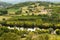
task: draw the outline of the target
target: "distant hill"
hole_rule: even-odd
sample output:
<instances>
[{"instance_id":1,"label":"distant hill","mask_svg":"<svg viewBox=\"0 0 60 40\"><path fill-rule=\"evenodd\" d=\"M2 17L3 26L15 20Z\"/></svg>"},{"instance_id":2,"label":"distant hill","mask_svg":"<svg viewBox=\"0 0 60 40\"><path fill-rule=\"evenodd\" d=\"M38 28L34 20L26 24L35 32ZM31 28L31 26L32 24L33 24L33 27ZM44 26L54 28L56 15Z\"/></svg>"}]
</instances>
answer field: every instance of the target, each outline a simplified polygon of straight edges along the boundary
<instances>
[{"instance_id":1,"label":"distant hill","mask_svg":"<svg viewBox=\"0 0 60 40\"><path fill-rule=\"evenodd\" d=\"M9 8L16 8L14 9L26 6L33 5L39 3L41 7L43 5L44 6L48 6L46 5L52 4L53 5L55 3L47 2L38 1L34 2L30 1L31 2L23 2L16 4Z\"/></svg>"},{"instance_id":2,"label":"distant hill","mask_svg":"<svg viewBox=\"0 0 60 40\"><path fill-rule=\"evenodd\" d=\"M12 4L4 2L0 2L0 8L6 8L12 5Z\"/></svg>"}]
</instances>

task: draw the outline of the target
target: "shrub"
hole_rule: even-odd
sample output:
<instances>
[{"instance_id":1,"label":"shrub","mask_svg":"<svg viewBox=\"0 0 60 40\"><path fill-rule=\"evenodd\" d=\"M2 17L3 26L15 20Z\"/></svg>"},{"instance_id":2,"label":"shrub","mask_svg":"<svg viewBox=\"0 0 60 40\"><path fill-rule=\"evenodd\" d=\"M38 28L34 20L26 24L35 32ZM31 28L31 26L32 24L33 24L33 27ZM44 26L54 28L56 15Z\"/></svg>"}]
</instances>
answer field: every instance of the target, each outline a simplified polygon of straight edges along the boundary
<instances>
[{"instance_id":1,"label":"shrub","mask_svg":"<svg viewBox=\"0 0 60 40\"><path fill-rule=\"evenodd\" d=\"M60 35L60 29L56 29L56 34Z\"/></svg>"},{"instance_id":2,"label":"shrub","mask_svg":"<svg viewBox=\"0 0 60 40\"><path fill-rule=\"evenodd\" d=\"M10 33L5 33L1 36L0 40L20 40L20 36L19 36L14 33L12 33L8 32Z\"/></svg>"}]
</instances>

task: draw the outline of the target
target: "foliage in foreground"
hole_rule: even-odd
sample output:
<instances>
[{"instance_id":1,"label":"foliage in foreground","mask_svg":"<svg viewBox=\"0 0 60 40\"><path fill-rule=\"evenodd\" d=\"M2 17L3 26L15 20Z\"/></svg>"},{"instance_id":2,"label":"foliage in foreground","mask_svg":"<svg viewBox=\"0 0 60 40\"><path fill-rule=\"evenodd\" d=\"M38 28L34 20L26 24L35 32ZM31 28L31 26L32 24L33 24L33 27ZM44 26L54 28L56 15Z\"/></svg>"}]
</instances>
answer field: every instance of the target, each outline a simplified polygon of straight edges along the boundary
<instances>
[{"instance_id":1,"label":"foliage in foreground","mask_svg":"<svg viewBox=\"0 0 60 40\"><path fill-rule=\"evenodd\" d=\"M60 36L57 35L49 34L49 33L42 33L43 31L42 32L38 30L34 31L31 32L31 31L23 30L23 31L22 30L17 30L17 29L9 29L5 27L0 27L0 40L60 40L59 38L60 38ZM40 34L39 32L41 32ZM59 31L57 30L57 31ZM58 32L57 32L58 33Z\"/></svg>"}]
</instances>

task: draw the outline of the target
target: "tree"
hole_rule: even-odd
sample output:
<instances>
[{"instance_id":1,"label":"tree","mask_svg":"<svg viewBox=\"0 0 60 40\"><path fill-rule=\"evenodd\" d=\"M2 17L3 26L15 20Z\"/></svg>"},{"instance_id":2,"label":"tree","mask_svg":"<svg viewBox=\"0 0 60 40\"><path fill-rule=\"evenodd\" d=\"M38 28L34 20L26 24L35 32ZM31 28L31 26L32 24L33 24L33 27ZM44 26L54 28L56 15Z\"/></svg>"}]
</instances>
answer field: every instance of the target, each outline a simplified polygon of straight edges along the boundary
<instances>
[{"instance_id":1,"label":"tree","mask_svg":"<svg viewBox=\"0 0 60 40\"><path fill-rule=\"evenodd\" d=\"M21 14L22 12L23 11L19 11L15 12L15 14Z\"/></svg>"},{"instance_id":2,"label":"tree","mask_svg":"<svg viewBox=\"0 0 60 40\"><path fill-rule=\"evenodd\" d=\"M5 21L7 19L4 18L1 20Z\"/></svg>"},{"instance_id":3,"label":"tree","mask_svg":"<svg viewBox=\"0 0 60 40\"><path fill-rule=\"evenodd\" d=\"M12 33L8 32L10 33L5 33L1 36L0 40L20 40L20 36L19 36L14 33Z\"/></svg>"},{"instance_id":4,"label":"tree","mask_svg":"<svg viewBox=\"0 0 60 40\"><path fill-rule=\"evenodd\" d=\"M29 32L28 37L27 35L26 40L32 40L32 38L34 34L33 32Z\"/></svg>"},{"instance_id":5,"label":"tree","mask_svg":"<svg viewBox=\"0 0 60 40\"><path fill-rule=\"evenodd\" d=\"M0 15L4 15L8 13L9 12L5 9L0 9Z\"/></svg>"},{"instance_id":6,"label":"tree","mask_svg":"<svg viewBox=\"0 0 60 40\"><path fill-rule=\"evenodd\" d=\"M40 34L38 38L40 39L38 40L49 40L49 38L48 34L42 34L41 35Z\"/></svg>"}]
</instances>

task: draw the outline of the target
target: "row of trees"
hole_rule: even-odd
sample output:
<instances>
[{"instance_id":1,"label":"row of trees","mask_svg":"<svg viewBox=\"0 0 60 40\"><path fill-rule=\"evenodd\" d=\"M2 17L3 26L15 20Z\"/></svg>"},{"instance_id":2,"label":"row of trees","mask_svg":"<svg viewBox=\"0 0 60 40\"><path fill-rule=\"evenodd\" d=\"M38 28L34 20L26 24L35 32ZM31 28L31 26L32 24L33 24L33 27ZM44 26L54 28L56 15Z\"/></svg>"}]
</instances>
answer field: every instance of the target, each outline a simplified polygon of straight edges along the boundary
<instances>
[{"instance_id":1,"label":"row of trees","mask_svg":"<svg viewBox=\"0 0 60 40\"><path fill-rule=\"evenodd\" d=\"M5 21L0 23L2 26L7 26L14 27L14 26L18 27L31 28L37 27L46 29L51 28L58 29L56 28L60 29L60 23L53 23L45 22L38 20L40 21L34 21L36 22L32 21Z\"/></svg>"},{"instance_id":2,"label":"row of trees","mask_svg":"<svg viewBox=\"0 0 60 40\"><path fill-rule=\"evenodd\" d=\"M4 15L9 13L8 12L7 9L0 9L0 15Z\"/></svg>"}]
</instances>

